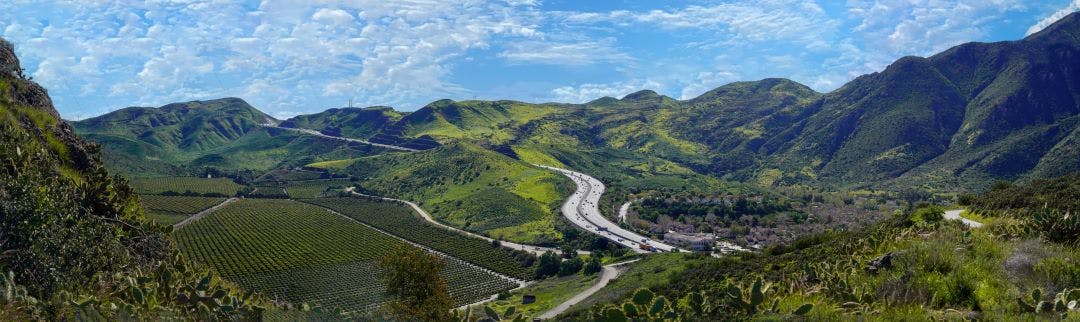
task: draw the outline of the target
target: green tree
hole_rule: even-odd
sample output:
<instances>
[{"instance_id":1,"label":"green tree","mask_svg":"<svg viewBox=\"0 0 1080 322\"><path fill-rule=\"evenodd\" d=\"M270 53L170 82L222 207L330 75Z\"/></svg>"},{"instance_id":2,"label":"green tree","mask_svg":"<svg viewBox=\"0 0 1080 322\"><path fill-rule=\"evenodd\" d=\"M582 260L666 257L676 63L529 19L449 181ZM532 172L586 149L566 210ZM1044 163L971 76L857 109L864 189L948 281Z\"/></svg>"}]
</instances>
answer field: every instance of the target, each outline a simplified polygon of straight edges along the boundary
<instances>
[{"instance_id":1,"label":"green tree","mask_svg":"<svg viewBox=\"0 0 1080 322\"><path fill-rule=\"evenodd\" d=\"M567 276L575 274L581 270L583 265L582 260L578 257L574 257L563 261L560 266L558 274L560 276Z\"/></svg>"},{"instance_id":2,"label":"green tree","mask_svg":"<svg viewBox=\"0 0 1080 322\"><path fill-rule=\"evenodd\" d=\"M402 247L389 253L380 260L380 267L385 271L381 279L386 286L386 292L392 299L384 308L394 317L401 320L428 321L447 321L450 317L449 313L453 306L446 283L442 278L440 274L446 263L433 255L413 247Z\"/></svg>"},{"instance_id":3,"label":"green tree","mask_svg":"<svg viewBox=\"0 0 1080 322\"><path fill-rule=\"evenodd\" d=\"M584 274L589 275L597 273L601 271L602 267L601 260L599 255L591 255L585 265L583 270Z\"/></svg>"},{"instance_id":4,"label":"green tree","mask_svg":"<svg viewBox=\"0 0 1080 322\"><path fill-rule=\"evenodd\" d=\"M536 273L536 278L542 278L558 274L561 264L560 266L561 261L560 261L559 257L552 252L548 251L541 255L538 262Z\"/></svg>"}]
</instances>

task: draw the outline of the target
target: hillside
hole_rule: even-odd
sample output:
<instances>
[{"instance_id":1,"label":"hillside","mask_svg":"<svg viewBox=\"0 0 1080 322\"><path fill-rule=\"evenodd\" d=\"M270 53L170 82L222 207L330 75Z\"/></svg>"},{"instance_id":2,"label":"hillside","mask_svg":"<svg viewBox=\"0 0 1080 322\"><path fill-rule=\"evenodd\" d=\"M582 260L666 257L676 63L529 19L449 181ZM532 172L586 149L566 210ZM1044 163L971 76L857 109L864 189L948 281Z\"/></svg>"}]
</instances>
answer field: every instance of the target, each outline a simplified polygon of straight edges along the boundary
<instances>
[{"instance_id":1,"label":"hillside","mask_svg":"<svg viewBox=\"0 0 1080 322\"><path fill-rule=\"evenodd\" d=\"M561 238L553 226L556 220L555 210L572 187L570 182L557 174L537 168L494 152L464 143L460 143L409 154L387 154L350 160L351 164L344 171L361 179L360 190L374 194L416 201L441 221L460 228L512 241L542 244L554 243Z\"/></svg>"},{"instance_id":2,"label":"hillside","mask_svg":"<svg viewBox=\"0 0 1080 322\"><path fill-rule=\"evenodd\" d=\"M391 108L378 106L365 108L334 108L315 114L295 116L278 124L283 127L311 129L319 129L325 134L333 136L340 136L354 138L367 139L377 134L386 127L402 118L402 113L395 111Z\"/></svg>"},{"instance_id":3,"label":"hillside","mask_svg":"<svg viewBox=\"0 0 1080 322\"><path fill-rule=\"evenodd\" d=\"M243 297L214 276L180 257L166 234L167 229L148 223L133 192L123 179L110 176L100 159L98 146L79 139L72 127L60 119L45 89L26 78L10 43L0 38L0 165L0 242L0 269L5 275L2 284L7 291L0 301L0 320L81 320L189 318L194 319L259 319L264 308L253 306L261 301L251 296ZM227 312L219 305L207 306L214 298L231 301ZM151 286L152 281L164 281L163 288ZM217 296L203 298L196 291Z\"/></svg>"},{"instance_id":4,"label":"hillside","mask_svg":"<svg viewBox=\"0 0 1080 322\"><path fill-rule=\"evenodd\" d=\"M363 145L347 145L286 131L268 129L258 125L276 121L238 98L225 98L215 100L168 104L159 108L131 107L73 123L77 133L103 145L106 164L115 171L131 176L188 175L199 173L202 168L268 170L273 168L303 165L307 163L368 155L379 153L379 149Z\"/></svg>"}]
</instances>

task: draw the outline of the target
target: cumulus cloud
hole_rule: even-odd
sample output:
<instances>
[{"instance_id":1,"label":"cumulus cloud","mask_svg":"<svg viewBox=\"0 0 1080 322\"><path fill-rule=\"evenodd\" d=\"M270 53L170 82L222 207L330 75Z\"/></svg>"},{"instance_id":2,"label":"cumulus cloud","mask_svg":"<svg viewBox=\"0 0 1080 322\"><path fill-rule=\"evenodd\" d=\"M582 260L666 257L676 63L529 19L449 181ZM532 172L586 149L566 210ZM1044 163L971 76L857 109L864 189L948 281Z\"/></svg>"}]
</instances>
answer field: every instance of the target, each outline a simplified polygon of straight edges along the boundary
<instances>
[{"instance_id":1,"label":"cumulus cloud","mask_svg":"<svg viewBox=\"0 0 1080 322\"><path fill-rule=\"evenodd\" d=\"M1074 0L1073 2L1064 8L1055 12L1049 16L1041 20L1027 30L1026 35L1030 35L1042 30L1043 29L1057 21L1074 12L1080 11L1080 0Z\"/></svg>"},{"instance_id":2,"label":"cumulus cloud","mask_svg":"<svg viewBox=\"0 0 1080 322\"><path fill-rule=\"evenodd\" d=\"M617 82L600 84L598 83L590 83L573 86L564 86L556 88L551 91L552 96L556 101L572 103L583 103L597 99L606 96L620 98L628 94L644 89L659 89L662 85L657 82L649 80L630 80Z\"/></svg>"}]
</instances>

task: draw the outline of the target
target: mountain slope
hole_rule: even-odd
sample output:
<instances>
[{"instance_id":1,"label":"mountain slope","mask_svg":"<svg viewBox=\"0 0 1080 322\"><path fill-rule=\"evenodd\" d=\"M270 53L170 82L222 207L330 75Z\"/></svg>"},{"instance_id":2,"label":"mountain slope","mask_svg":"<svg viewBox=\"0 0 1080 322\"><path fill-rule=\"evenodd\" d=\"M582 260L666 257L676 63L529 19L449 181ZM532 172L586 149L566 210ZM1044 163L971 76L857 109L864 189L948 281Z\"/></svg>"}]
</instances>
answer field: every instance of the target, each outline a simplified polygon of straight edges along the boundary
<instances>
[{"instance_id":1,"label":"mountain slope","mask_svg":"<svg viewBox=\"0 0 1080 322\"><path fill-rule=\"evenodd\" d=\"M295 116L278 124L283 127L311 129L319 129L325 134L335 136L341 136L353 138L367 139L378 133L384 128L402 118L403 114L388 107L370 107L366 108L333 108L316 114Z\"/></svg>"},{"instance_id":2,"label":"mountain slope","mask_svg":"<svg viewBox=\"0 0 1080 322\"><path fill-rule=\"evenodd\" d=\"M257 300L249 296L234 302L228 311L187 300L195 295L193 290L237 298L239 294L222 285L213 275L189 264L178 256L163 228L147 221L135 195L122 178L110 176L99 159L98 146L78 138L72 127L60 119L45 89L24 76L11 44L0 38L0 255L0 271L6 273L1 285L7 290L0 302L0 320L26 321L37 320L149 320L186 318L202 320L259 320L263 309L250 305ZM159 287L151 281L167 281L168 287Z\"/></svg>"}]
</instances>

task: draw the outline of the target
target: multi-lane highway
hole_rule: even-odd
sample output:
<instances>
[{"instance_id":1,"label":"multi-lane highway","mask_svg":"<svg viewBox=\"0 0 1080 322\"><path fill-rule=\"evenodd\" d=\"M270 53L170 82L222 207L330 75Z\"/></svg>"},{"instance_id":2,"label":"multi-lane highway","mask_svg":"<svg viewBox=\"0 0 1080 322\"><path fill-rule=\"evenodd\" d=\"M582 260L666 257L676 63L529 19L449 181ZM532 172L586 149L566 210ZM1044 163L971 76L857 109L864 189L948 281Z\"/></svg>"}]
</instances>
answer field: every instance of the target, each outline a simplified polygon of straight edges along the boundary
<instances>
[{"instance_id":1,"label":"multi-lane highway","mask_svg":"<svg viewBox=\"0 0 1080 322\"><path fill-rule=\"evenodd\" d=\"M671 251L677 248L624 229L601 215L598 206L599 200L604 191L605 187L602 182L588 175L570 170L540 165L536 166L558 172L572 179L578 187L563 205L562 212L564 216L576 225L618 244L628 247L637 252L650 252L642 248L642 244L650 246L658 251Z\"/></svg>"}]
</instances>

